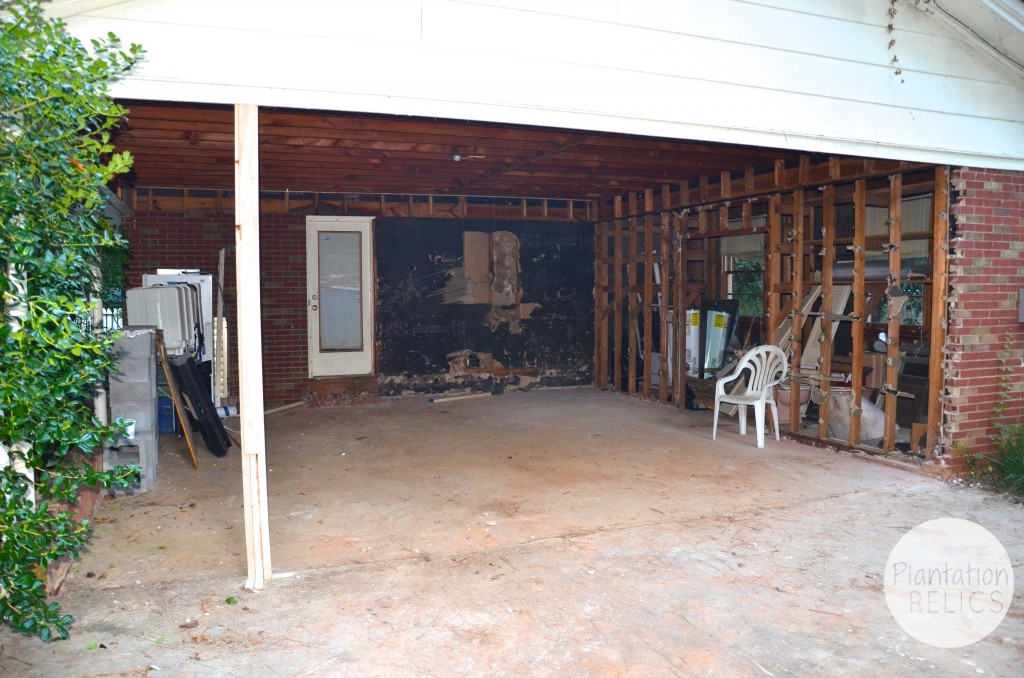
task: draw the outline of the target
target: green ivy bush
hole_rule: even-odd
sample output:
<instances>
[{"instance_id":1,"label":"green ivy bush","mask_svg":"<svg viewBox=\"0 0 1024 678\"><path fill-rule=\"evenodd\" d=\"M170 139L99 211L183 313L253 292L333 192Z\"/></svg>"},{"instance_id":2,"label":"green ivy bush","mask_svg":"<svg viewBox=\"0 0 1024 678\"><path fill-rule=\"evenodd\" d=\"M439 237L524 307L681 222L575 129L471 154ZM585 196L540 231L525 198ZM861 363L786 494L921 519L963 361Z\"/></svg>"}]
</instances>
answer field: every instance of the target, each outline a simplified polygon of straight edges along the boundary
<instances>
[{"instance_id":1,"label":"green ivy bush","mask_svg":"<svg viewBox=\"0 0 1024 678\"><path fill-rule=\"evenodd\" d=\"M45 639L67 636L72 619L46 598L46 567L64 555L76 556L86 541L89 525L75 521L71 510L80 487L126 485L136 478L137 469L121 468L98 473L90 463L93 452L124 425L104 426L93 413L95 387L105 379L113 364L112 337L93 330L88 320L95 272L101 269L101 253L123 250L127 242L104 220L101 187L131 166L130 154L113 152L109 134L125 112L107 96L107 86L130 70L143 53L136 44L124 51L114 34L87 47L65 31L62 22L46 17L36 1L0 0L0 139L0 291L3 315L0 325L0 442L14 461L35 472L35 502L27 478L11 465L0 469L0 619L15 630Z\"/></svg>"}]
</instances>

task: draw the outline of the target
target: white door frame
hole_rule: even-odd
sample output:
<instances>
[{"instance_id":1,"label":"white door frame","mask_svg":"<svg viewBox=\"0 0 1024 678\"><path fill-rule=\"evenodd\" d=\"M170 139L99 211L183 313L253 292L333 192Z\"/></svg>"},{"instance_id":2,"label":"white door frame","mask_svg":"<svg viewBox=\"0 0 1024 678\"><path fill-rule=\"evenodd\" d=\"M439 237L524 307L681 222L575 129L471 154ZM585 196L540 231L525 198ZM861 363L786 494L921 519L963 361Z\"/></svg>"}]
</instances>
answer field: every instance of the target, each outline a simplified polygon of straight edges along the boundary
<instances>
[{"instance_id":1,"label":"white door frame","mask_svg":"<svg viewBox=\"0 0 1024 678\"><path fill-rule=\"evenodd\" d=\"M309 377L319 377L369 375L374 373L374 290L375 286L372 217L306 216L308 351ZM321 238L328 237L331 232L356 233L360 234L361 281L360 292L362 332L360 348L349 350L321 350L320 325L322 306L320 297L319 262L319 250Z\"/></svg>"}]
</instances>

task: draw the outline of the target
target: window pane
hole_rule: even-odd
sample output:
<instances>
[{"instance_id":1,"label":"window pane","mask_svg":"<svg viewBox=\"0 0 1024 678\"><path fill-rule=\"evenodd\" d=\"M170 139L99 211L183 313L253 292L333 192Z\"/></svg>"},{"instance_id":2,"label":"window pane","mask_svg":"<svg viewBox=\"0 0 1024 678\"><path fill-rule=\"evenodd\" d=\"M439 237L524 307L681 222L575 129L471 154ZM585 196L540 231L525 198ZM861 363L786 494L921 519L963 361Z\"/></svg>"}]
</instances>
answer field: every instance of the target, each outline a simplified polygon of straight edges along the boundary
<instances>
[{"instance_id":1,"label":"window pane","mask_svg":"<svg viewBox=\"0 0 1024 678\"><path fill-rule=\"evenodd\" d=\"M361 234L357 232L321 232L319 238L319 252L318 261L320 306L319 311L320 343L321 351L362 350L361 275Z\"/></svg>"}]
</instances>

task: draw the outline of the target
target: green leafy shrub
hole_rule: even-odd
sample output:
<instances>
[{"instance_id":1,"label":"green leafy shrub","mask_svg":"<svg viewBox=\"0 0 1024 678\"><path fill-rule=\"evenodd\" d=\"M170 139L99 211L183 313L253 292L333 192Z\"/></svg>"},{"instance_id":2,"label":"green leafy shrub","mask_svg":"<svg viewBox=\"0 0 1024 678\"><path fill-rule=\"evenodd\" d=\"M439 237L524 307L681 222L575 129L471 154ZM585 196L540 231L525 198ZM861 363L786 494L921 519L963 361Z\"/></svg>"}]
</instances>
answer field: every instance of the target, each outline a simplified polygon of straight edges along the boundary
<instances>
[{"instance_id":1,"label":"green leafy shrub","mask_svg":"<svg viewBox=\"0 0 1024 678\"><path fill-rule=\"evenodd\" d=\"M995 438L995 453L991 460L992 471L995 483L1001 489L1017 495L1024 495L1024 422L1018 422L1011 424L1005 424L998 426Z\"/></svg>"},{"instance_id":2,"label":"green leafy shrub","mask_svg":"<svg viewBox=\"0 0 1024 678\"><path fill-rule=\"evenodd\" d=\"M70 510L82 486L127 485L138 470L123 468L98 473L90 463L92 452L119 431L119 426L104 426L95 416L92 403L96 387L112 369L111 338L93 329L88 321L101 253L125 248L124 238L104 221L101 187L132 165L128 153L114 153L109 134L125 112L107 96L107 85L126 73L142 55L138 45L122 51L115 35L93 42L89 50L65 31L61 22L44 17L38 3L27 0L0 0L0 212L0 291L3 315L0 325L0 445L12 461L0 470L0 619L15 630L42 638L65 637L72 620L45 596L46 566L63 555L77 556L87 537L88 524L76 522ZM34 489L17 467L28 469L35 477Z\"/></svg>"}]
</instances>

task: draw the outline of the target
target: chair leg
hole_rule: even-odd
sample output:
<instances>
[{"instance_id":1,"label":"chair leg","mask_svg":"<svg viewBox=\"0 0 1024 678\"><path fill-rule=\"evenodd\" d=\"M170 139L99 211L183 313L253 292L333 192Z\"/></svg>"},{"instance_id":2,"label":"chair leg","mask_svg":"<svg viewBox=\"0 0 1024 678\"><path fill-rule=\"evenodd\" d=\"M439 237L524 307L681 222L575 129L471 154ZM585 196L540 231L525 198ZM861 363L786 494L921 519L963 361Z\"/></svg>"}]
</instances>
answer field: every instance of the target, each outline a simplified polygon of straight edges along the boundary
<instances>
[{"instance_id":1,"label":"chair leg","mask_svg":"<svg viewBox=\"0 0 1024 678\"><path fill-rule=\"evenodd\" d=\"M774 401L770 401L767 403L771 406L773 421L774 422L775 436L777 441L780 440L780 424L778 414L777 406Z\"/></svg>"},{"instance_id":2,"label":"chair leg","mask_svg":"<svg viewBox=\"0 0 1024 678\"><path fill-rule=\"evenodd\" d=\"M738 405L738 413L739 431L741 435L746 435L746 416L747 414L746 405Z\"/></svg>"},{"instance_id":3,"label":"chair leg","mask_svg":"<svg viewBox=\"0 0 1024 678\"><path fill-rule=\"evenodd\" d=\"M758 402L753 405L755 416L755 423L757 439L757 446L760 448L764 448L764 430L765 408L765 402Z\"/></svg>"},{"instance_id":4,"label":"chair leg","mask_svg":"<svg viewBox=\"0 0 1024 678\"><path fill-rule=\"evenodd\" d=\"M717 428L719 412L720 409L718 401L716 399L714 410L715 408L713 423L713 427L712 440L716 439Z\"/></svg>"}]
</instances>

